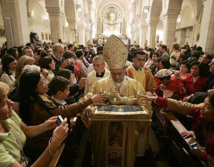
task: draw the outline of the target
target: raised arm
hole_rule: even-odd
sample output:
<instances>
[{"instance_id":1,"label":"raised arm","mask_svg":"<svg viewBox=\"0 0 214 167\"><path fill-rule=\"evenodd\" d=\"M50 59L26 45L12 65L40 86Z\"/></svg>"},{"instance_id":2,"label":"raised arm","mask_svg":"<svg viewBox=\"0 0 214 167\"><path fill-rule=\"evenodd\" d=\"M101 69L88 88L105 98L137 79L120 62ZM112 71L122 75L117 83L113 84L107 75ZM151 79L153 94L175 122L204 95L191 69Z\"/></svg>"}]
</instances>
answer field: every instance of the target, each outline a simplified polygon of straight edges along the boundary
<instances>
[{"instance_id":1,"label":"raised arm","mask_svg":"<svg viewBox=\"0 0 214 167\"><path fill-rule=\"evenodd\" d=\"M175 99L165 98L158 97L152 96L141 95L139 96L143 99L142 100L150 101L154 101L162 107L168 108L168 110L179 113L185 115L192 115L193 109L193 107L197 107L196 105L186 102L174 100Z\"/></svg>"},{"instance_id":2,"label":"raised arm","mask_svg":"<svg viewBox=\"0 0 214 167\"><path fill-rule=\"evenodd\" d=\"M48 119L48 120L41 124L33 126L28 126L23 122L22 121L20 125L22 130L24 132L27 137L27 138L31 138L39 135L43 133L56 127L57 126L56 121L57 123L57 116L55 116Z\"/></svg>"}]
</instances>

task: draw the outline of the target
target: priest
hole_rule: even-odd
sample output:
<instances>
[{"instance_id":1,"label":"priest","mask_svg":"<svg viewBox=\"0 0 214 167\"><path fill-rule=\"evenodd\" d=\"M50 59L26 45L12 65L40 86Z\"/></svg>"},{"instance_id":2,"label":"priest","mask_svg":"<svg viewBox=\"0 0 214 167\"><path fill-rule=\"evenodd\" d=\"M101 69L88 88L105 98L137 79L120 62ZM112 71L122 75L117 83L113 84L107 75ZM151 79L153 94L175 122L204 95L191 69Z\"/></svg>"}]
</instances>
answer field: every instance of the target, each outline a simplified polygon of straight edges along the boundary
<instances>
[{"instance_id":1,"label":"priest","mask_svg":"<svg viewBox=\"0 0 214 167\"><path fill-rule=\"evenodd\" d=\"M134 115L129 115L126 113L121 113L121 117L126 118L123 120L118 120L121 118L112 115L112 121L108 119L108 120L92 121L90 128L91 130L92 149L93 155L93 165L105 167L111 166L124 167L133 167L136 153L136 145L138 134L144 131L145 137L147 134L147 132L151 119L152 112L150 103L145 102L138 99L138 95L146 94L142 84L135 80L130 78L125 75L126 70L125 67L127 59L128 53L126 47L120 39L113 35L108 38L108 40L104 47L104 58L108 65L111 73L111 76L100 80L95 83L92 89L92 94L100 93L104 93L108 95L116 94L120 96L119 100L120 99L126 99L124 102L130 105L129 101L136 101L132 99L137 99L137 104L143 107L143 111L138 112L139 116L138 118L136 115L135 120L128 119ZM118 99L113 98L116 102ZM93 120L93 113L92 115L92 120Z\"/></svg>"}]
</instances>

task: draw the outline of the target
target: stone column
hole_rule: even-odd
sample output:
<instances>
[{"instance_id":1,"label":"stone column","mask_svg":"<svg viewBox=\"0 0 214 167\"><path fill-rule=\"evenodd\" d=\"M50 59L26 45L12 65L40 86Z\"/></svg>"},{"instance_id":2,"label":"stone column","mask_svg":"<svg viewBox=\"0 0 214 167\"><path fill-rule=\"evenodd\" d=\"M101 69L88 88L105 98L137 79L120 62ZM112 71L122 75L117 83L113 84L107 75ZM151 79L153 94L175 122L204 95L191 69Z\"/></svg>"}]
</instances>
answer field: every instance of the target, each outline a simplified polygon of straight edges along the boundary
<instances>
[{"instance_id":1,"label":"stone column","mask_svg":"<svg viewBox=\"0 0 214 167\"><path fill-rule=\"evenodd\" d=\"M51 38L52 42L58 42L58 39L63 39L63 25L64 25L62 17L63 17L63 13L61 12L59 7L45 7L47 8L47 12L49 13L50 22L51 32Z\"/></svg>"},{"instance_id":2,"label":"stone column","mask_svg":"<svg viewBox=\"0 0 214 167\"><path fill-rule=\"evenodd\" d=\"M150 20L148 24L148 46L152 48L155 48L155 42L156 34L156 30L158 22L158 20Z\"/></svg>"},{"instance_id":3,"label":"stone column","mask_svg":"<svg viewBox=\"0 0 214 167\"><path fill-rule=\"evenodd\" d=\"M176 24L177 22L178 12L174 13L176 14L165 14L163 17L164 32L164 36L163 43L167 45L169 47L171 47L172 43L176 42L173 40L175 40Z\"/></svg>"},{"instance_id":4,"label":"stone column","mask_svg":"<svg viewBox=\"0 0 214 167\"><path fill-rule=\"evenodd\" d=\"M102 34L102 30L103 32L102 27L103 26L100 18L98 18L97 25L97 34Z\"/></svg>"},{"instance_id":5,"label":"stone column","mask_svg":"<svg viewBox=\"0 0 214 167\"><path fill-rule=\"evenodd\" d=\"M69 42L74 43L72 42L76 41L76 25L74 24L69 23Z\"/></svg>"},{"instance_id":6,"label":"stone column","mask_svg":"<svg viewBox=\"0 0 214 167\"><path fill-rule=\"evenodd\" d=\"M80 45L85 45L85 35L84 24L80 24L82 25L78 25L78 31L79 29L78 33L80 34L78 36L79 40L78 38L79 42Z\"/></svg>"},{"instance_id":7,"label":"stone column","mask_svg":"<svg viewBox=\"0 0 214 167\"><path fill-rule=\"evenodd\" d=\"M147 25L141 25L140 32L140 45L143 49L145 46L145 45L147 38Z\"/></svg>"},{"instance_id":8,"label":"stone column","mask_svg":"<svg viewBox=\"0 0 214 167\"><path fill-rule=\"evenodd\" d=\"M178 33L179 36L177 37L179 37L177 41L182 47L185 43L186 33L186 29L180 29Z\"/></svg>"},{"instance_id":9,"label":"stone column","mask_svg":"<svg viewBox=\"0 0 214 167\"><path fill-rule=\"evenodd\" d=\"M1 0L2 12L5 28L6 33L6 37L8 44L9 47L16 46L24 45L28 42L30 41L29 35L28 24L28 18L27 13L26 0L21 0L23 1L17 0Z\"/></svg>"},{"instance_id":10,"label":"stone column","mask_svg":"<svg viewBox=\"0 0 214 167\"><path fill-rule=\"evenodd\" d=\"M214 0L204 0L203 4L204 6L202 18L200 34L199 45L202 46L202 47L205 52L209 52L213 53L214 51L214 18L213 20L214 12Z\"/></svg>"},{"instance_id":11,"label":"stone column","mask_svg":"<svg viewBox=\"0 0 214 167\"><path fill-rule=\"evenodd\" d=\"M126 35L126 19L124 17L122 24L122 34L125 35Z\"/></svg>"}]
</instances>

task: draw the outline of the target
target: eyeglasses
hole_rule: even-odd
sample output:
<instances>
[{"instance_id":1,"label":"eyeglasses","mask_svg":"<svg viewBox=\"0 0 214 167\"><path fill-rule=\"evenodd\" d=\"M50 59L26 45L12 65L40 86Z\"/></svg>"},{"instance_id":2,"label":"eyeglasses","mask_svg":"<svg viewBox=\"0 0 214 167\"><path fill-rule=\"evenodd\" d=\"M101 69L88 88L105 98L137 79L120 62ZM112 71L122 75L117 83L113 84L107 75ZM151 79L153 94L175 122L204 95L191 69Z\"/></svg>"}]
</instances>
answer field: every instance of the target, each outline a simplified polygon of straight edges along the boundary
<instances>
[{"instance_id":1,"label":"eyeglasses","mask_svg":"<svg viewBox=\"0 0 214 167\"><path fill-rule=\"evenodd\" d=\"M137 61L143 62L146 61L146 58L144 59L137 58Z\"/></svg>"}]
</instances>

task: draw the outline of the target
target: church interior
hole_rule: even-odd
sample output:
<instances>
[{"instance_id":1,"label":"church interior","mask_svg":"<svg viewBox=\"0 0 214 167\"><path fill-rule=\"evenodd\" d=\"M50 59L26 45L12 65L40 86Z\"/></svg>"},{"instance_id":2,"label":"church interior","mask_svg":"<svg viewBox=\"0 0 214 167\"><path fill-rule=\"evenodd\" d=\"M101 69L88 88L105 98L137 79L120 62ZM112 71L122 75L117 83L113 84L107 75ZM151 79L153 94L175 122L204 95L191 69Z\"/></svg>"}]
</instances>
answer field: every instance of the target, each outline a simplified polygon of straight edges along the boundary
<instances>
[{"instance_id":1,"label":"church interior","mask_svg":"<svg viewBox=\"0 0 214 167\"><path fill-rule=\"evenodd\" d=\"M214 0L0 0L0 167L40 166L61 167L209 167L214 167Z\"/></svg>"}]
</instances>

